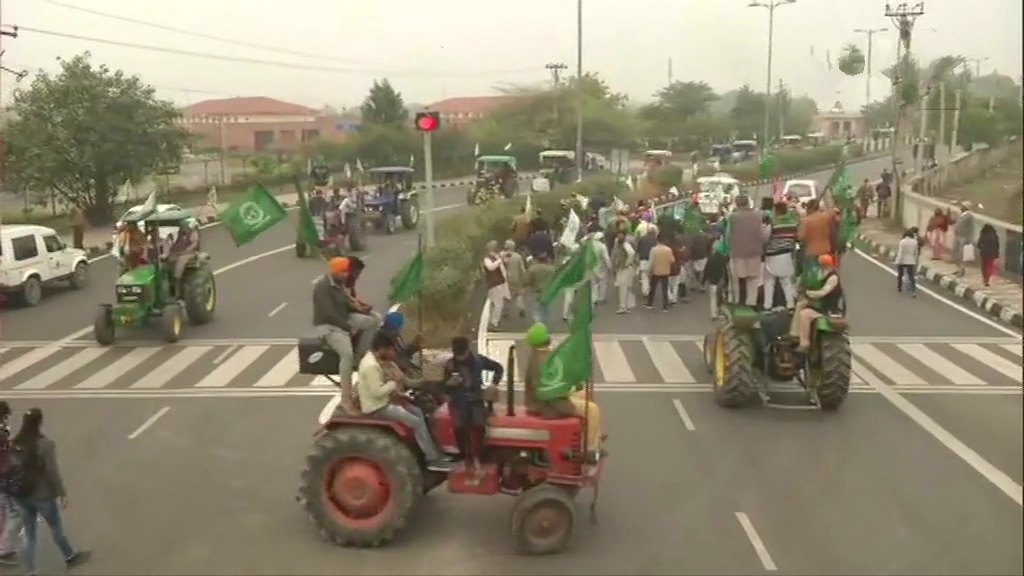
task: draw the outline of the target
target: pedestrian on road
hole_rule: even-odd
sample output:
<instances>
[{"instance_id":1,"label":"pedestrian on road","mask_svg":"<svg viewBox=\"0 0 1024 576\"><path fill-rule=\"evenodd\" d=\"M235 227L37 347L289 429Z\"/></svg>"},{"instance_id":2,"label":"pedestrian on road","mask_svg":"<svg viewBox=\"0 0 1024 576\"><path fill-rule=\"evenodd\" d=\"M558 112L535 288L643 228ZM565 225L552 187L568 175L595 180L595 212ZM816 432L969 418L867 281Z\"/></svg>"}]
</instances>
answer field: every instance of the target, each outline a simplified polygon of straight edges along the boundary
<instances>
[{"instance_id":1,"label":"pedestrian on road","mask_svg":"<svg viewBox=\"0 0 1024 576\"><path fill-rule=\"evenodd\" d=\"M734 302L739 302L741 292L747 306L756 307L758 282L762 275L761 269L763 252L769 230L762 222L761 212L751 209L750 198L741 194L735 198L735 208L727 217L726 233L728 237L730 288Z\"/></svg>"},{"instance_id":2,"label":"pedestrian on road","mask_svg":"<svg viewBox=\"0 0 1024 576\"><path fill-rule=\"evenodd\" d=\"M617 233L611 255L612 267L614 275L614 281L618 294L618 305L617 314L629 313L635 305L636 297L634 291L634 284L636 265L636 250L627 239L626 231L620 229Z\"/></svg>"},{"instance_id":3,"label":"pedestrian on road","mask_svg":"<svg viewBox=\"0 0 1024 576\"><path fill-rule=\"evenodd\" d=\"M547 308L541 301L541 297L545 288L555 274L556 270L552 262L548 259L547 254L541 254L531 262L527 270L527 283L531 297L533 322L546 323L548 313Z\"/></svg>"},{"instance_id":4,"label":"pedestrian on road","mask_svg":"<svg viewBox=\"0 0 1024 576\"><path fill-rule=\"evenodd\" d=\"M895 263L897 267L897 292L903 293L905 285L913 297L917 295L916 272L920 254L920 246L915 229L905 231L897 245L895 259Z\"/></svg>"},{"instance_id":5,"label":"pedestrian on road","mask_svg":"<svg viewBox=\"0 0 1024 576\"><path fill-rule=\"evenodd\" d=\"M637 230L638 239L636 249L639 263L640 289L641 296L647 297L651 291L650 256L651 251L658 243L658 231L656 227L645 221L642 221Z\"/></svg>"},{"instance_id":6,"label":"pedestrian on road","mask_svg":"<svg viewBox=\"0 0 1024 576\"><path fill-rule=\"evenodd\" d=\"M0 566L15 566L19 563L16 557L17 551L21 544L20 536L23 526L14 497L4 491L0 493L0 514L2 514L2 531L0 531ZM9 427L8 420L12 410L6 401L0 400L0 474L4 473L2 467L6 463L8 454L11 448L12 436Z\"/></svg>"},{"instance_id":7,"label":"pedestrian on road","mask_svg":"<svg viewBox=\"0 0 1024 576\"><path fill-rule=\"evenodd\" d=\"M888 217L889 213L889 204L892 194L891 184L884 178L877 184L875 194L877 201L877 217L880 218Z\"/></svg>"},{"instance_id":8,"label":"pedestrian on road","mask_svg":"<svg viewBox=\"0 0 1024 576\"><path fill-rule=\"evenodd\" d=\"M486 246L486 255L483 260L484 278L488 289L487 297L491 304L489 322L491 329L497 329L501 320L505 300L511 298L508 282L508 275L498 249L497 241L489 241Z\"/></svg>"},{"instance_id":9,"label":"pedestrian on road","mask_svg":"<svg viewBox=\"0 0 1024 576\"><path fill-rule=\"evenodd\" d=\"M932 253L931 260L942 260L945 249L946 236L951 222L951 217L948 211L944 211L940 208L936 208L932 216L930 217L926 227L926 237Z\"/></svg>"},{"instance_id":10,"label":"pedestrian on road","mask_svg":"<svg viewBox=\"0 0 1024 576\"><path fill-rule=\"evenodd\" d=\"M984 224L981 229L978 240L978 249L981 265L981 273L984 286L988 287L992 277L996 275L998 262L1000 254L1000 241L997 233L994 227L990 224Z\"/></svg>"},{"instance_id":11,"label":"pedestrian on road","mask_svg":"<svg viewBox=\"0 0 1024 576\"><path fill-rule=\"evenodd\" d=\"M859 209L859 217L867 217L868 208L874 195L874 191L868 179L864 179L862 184L857 191L857 197Z\"/></svg>"},{"instance_id":12,"label":"pedestrian on road","mask_svg":"<svg viewBox=\"0 0 1024 576\"><path fill-rule=\"evenodd\" d=\"M668 281L676 261L672 248L667 245L663 236L657 238L657 243L651 250L649 256L650 284L645 307L653 310L655 292L660 290L662 301L662 312L668 311L670 303Z\"/></svg>"},{"instance_id":13,"label":"pedestrian on road","mask_svg":"<svg viewBox=\"0 0 1024 576\"><path fill-rule=\"evenodd\" d=\"M86 216L84 210L78 206L73 206L69 215L73 233L72 240L73 247L77 249L84 249L84 235L86 223Z\"/></svg>"},{"instance_id":14,"label":"pedestrian on road","mask_svg":"<svg viewBox=\"0 0 1024 576\"><path fill-rule=\"evenodd\" d=\"M687 296L687 278L686 261L688 257L687 251L683 243L684 239L682 235L671 237L668 243L669 248L672 250L673 260L668 280L668 299L670 305L674 305Z\"/></svg>"},{"instance_id":15,"label":"pedestrian on road","mask_svg":"<svg viewBox=\"0 0 1024 576\"><path fill-rule=\"evenodd\" d=\"M974 261L976 257L973 243L976 237L975 232L975 218L971 210L973 205L969 202L963 202L960 206L960 213L954 224L953 231L954 236L953 247L953 257L957 267L956 275L963 277L966 271L966 264Z\"/></svg>"},{"instance_id":16,"label":"pedestrian on road","mask_svg":"<svg viewBox=\"0 0 1024 576\"><path fill-rule=\"evenodd\" d=\"M612 272L612 264L609 250L605 241L603 232L599 231L595 231L589 241L592 242L594 252L597 256L598 263L593 283L592 301L596 304L604 303L607 299L609 276Z\"/></svg>"},{"instance_id":17,"label":"pedestrian on road","mask_svg":"<svg viewBox=\"0 0 1024 576\"><path fill-rule=\"evenodd\" d=\"M526 311L523 296L525 290L526 272L524 259L521 254L516 251L516 245L515 241L510 239L505 242L504 250L501 255L508 277L508 282L512 306L517 312L520 318L526 318Z\"/></svg>"},{"instance_id":18,"label":"pedestrian on road","mask_svg":"<svg viewBox=\"0 0 1024 576\"><path fill-rule=\"evenodd\" d=\"M61 510L67 508L68 498L58 464L55 442L42 434L43 414L39 408L31 408L24 414L21 427L11 443L13 449L23 455L21 460L29 490L26 495L15 497L24 526L24 536L20 556L28 575L36 575L35 555L38 535L37 530L39 516L49 525L54 542L60 551L69 569L87 562L92 554L87 550L76 550L65 535Z\"/></svg>"}]
</instances>

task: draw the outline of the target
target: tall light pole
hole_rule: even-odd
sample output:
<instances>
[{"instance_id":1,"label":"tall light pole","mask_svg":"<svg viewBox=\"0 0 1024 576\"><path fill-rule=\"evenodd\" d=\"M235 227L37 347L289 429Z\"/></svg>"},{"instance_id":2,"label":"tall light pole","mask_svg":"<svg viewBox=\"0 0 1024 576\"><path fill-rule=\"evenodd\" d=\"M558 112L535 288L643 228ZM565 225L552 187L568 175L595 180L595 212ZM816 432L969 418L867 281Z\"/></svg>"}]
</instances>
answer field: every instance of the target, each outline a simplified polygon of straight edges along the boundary
<instances>
[{"instance_id":1,"label":"tall light pole","mask_svg":"<svg viewBox=\"0 0 1024 576\"><path fill-rule=\"evenodd\" d=\"M576 134L575 154L576 158L577 180L582 179L584 163L583 138L583 114L585 94L583 87L583 0L577 0L577 20L576 25L577 29L576 80L577 85Z\"/></svg>"},{"instance_id":2,"label":"tall light pole","mask_svg":"<svg viewBox=\"0 0 1024 576\"><path fill-rule=\"evenodd\" d=\"M755 0L750 2L749 7L757 7L766 8L769 14L768 23L767 71L766 76L766 91L764 121L764 130L762 138L761 155L765 156L768 146L768 136L770 129L770 114L771 108L770 104L772 89L772 59L774 35L774 14L777 7L788 4L793 4L797 0L767 0L763 1Z\"/></svg>"},{"instance_id":3,"label":"tall light pole","mask_svg":"<svg viewBox=\"0 0 1024 576\"><path fill-rule=\"evenodd\" d=\"M871 80L872 68L873 46L873 38L876 33L888 32L888 28L882 28L866 29L860 28L853 30L856 33L866 34L867 38L866 73L866 104L870 104L871 100Z\"/></svg>"}]
</instances>

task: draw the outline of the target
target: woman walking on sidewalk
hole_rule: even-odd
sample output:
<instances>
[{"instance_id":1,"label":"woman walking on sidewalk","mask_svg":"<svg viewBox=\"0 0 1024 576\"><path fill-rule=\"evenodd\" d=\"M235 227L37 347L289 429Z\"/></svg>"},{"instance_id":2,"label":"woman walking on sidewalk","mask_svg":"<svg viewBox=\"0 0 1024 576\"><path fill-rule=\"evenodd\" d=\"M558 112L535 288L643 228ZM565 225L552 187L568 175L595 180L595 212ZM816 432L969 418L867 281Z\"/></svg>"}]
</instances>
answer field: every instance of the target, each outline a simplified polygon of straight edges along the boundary
<instances>
[{"instance_id":1,"label":"woman walking on sidewalk","mask_svg":"<svg viewBox=\"0 0 1024 576\"><path fill-rule=\"evenodd\" d=\"M980 255L981 271L982 280L985 287L990 286L990 280L996 273L1000 250L1000 243L998 235L994 227L989 224L984 224L980 231L978 241L978 250Z\"/></svg>"},{"instance_id":2,"label":"woman walking on sidewalk","mask_svg":"<svg viewBox=\"0 0 1024 576\"><path fill-rule=\"evenodd\" d=\"M926 230L926 236L932 252L932 260L942 260L944 256L946 237L951 221L951 215L940 208L936 208L934 213L929 219Z\"/></svg>"}]
</instances>

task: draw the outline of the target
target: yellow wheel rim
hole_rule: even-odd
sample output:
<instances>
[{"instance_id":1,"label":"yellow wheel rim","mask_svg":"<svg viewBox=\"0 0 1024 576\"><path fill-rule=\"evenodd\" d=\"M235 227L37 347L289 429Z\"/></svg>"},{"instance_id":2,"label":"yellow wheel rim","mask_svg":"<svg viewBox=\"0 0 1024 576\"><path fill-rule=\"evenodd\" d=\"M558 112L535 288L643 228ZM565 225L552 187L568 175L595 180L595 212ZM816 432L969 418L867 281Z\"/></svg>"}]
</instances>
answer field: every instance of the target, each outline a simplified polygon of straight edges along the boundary
<instances>
[{"instance_id":1,"label":"yellow wheel rim","mask_svg":"<svg viewBox=\"0 0 1024 576\"><path fill-rule=\"evenodd\" d=\"M205 307L208 312L213 310L216 302L216 290L212 283L208 290L208 295L206 301Z\"/></svg>"},{"instance_id":2,"label":"yellow wheel rim","mask_svg":"<svg viewBox=\"0 0 1024 576\"><path fill-rule=\"evenodd\" d=\"M726 366L725 343L725 337L723 332L719 331L716 335L715 339L714 360L714 376L716 386L720 387L724 385L725 381Z\"/></svg>"}]
</instances>

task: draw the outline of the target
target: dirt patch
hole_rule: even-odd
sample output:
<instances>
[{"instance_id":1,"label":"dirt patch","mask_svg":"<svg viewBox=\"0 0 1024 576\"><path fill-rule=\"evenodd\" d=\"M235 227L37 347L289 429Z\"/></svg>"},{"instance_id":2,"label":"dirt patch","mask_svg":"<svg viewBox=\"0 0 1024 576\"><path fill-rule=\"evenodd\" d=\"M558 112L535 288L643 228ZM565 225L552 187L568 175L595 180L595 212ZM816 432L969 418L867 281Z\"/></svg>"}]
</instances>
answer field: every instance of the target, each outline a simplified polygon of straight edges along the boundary
<instances>
[{"instance_id":1,"label":"dirt patch","mask_svg":"<svg viewBox=\"0 0 1024 576\"><path fill-rule=\"evenodd\" d=\"M985 175L963 185L941 192L941 197L950 201L964 200L983 205L977 212L997 219L1018 225L1022 225L1022 160L1020 156L1015 156L990 169Z\"/></svg>"}]
</instances>

